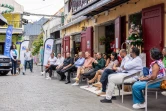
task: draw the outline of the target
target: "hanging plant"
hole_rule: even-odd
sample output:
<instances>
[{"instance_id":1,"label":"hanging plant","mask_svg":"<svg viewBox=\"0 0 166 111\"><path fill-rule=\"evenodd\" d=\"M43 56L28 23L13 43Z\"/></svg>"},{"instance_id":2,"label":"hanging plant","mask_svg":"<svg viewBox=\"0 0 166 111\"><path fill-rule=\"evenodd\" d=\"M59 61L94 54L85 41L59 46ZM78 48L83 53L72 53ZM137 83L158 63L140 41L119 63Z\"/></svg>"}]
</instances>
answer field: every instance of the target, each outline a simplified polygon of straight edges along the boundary
<instances>
[{"instance_id":1,"label":"hanging plant","mask_svg":"<svg viewBox=\"0 0 166 111\"><path fill-rule=\"evenodd\" d=\"M13 12L14 11L14 7L10 5L6 4L0 4L0 7L7 8L6 10L2 11L2 14L9 13Z\"/></svg>"}]
</instances>

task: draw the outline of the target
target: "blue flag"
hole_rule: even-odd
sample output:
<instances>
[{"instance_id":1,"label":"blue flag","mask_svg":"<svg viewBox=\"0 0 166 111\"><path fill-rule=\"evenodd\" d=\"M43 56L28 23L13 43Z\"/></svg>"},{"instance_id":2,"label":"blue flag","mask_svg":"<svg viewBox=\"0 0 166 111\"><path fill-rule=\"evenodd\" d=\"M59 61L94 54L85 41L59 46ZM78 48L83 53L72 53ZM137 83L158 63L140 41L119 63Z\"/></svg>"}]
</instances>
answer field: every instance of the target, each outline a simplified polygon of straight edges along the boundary
<instances>
[{"instance_id":1,"label":"blue flag","mask_svg":"<svg viewBox=\"0 0 166 111\"><path fill-rule=\"evenodd\" d=\"M6 37L4 51L4 55L10 57L10 49L12 42L12 36L13 26L9 25L6 31Z\"/></svg>"}]
</instances>

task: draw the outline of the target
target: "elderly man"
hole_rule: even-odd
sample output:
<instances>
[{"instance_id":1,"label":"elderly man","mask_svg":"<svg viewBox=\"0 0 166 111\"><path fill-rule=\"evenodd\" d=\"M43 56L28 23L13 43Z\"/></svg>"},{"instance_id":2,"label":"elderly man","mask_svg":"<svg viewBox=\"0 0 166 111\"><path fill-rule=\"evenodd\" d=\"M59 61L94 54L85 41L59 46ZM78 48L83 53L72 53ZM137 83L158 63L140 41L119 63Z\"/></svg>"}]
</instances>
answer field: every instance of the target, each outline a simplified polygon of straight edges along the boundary
<instances>
[{"instance_id":1,"label":"elderly man","mask_svg":"<svg viewBox=\"0 0 166 111\"><path fill-rule=\"evenodd\" d=\"M66 59L64 61L62 65L57 67L57 72L61 77L60 81L62 81L66 79L65 73L69 71L71 66L73 65L73 59L74 58L70 57L70 53L67 53L66 55ZM69 81L69 80L68 79L68 81Z\"/></svg>"},{"instance_id":2,"label":"elderly man","mask_svg":"<svg viewBox=\"0 0 166 111\"><path fill-rule=\"evenodd\" d=\"M118 72L122 72L123 69L122 68L126 62L127 63L130 59L130 58L127 54L127 53L125 49L121 49L120 51L120 55L122 59L122 61L120 67L113 67L113 69L105 69L101 77L100 82L101 83L97 83L94 85L99 86L101 85L102 87L102 92L101 92L97 94L99 96L107 94L106 93L106 89L108 81L108 76L111 74Z\"/></svg>"},{"instance_id":3,"label":"elderly man","mask_svg":"<svg viewBox=\"0 0 166 111\"><path fill-rule=\"evenodd\" d=\"M102 54L101 53L97 53L97 60L96 60L92 58L91 58L89 53L86 53L86 57L87 57L83 66L83 68L88 66L85 65L90 64L88 65L92 68L88 70L83 72L79 72L82 70L80 69L78 69L77 74L76 82L72 85L79 85L79 82L80 74L83 74L85 76L94 76L97 70L101 69L105 67L105 61L102 57Z\"/></svg>"},{"instance_id":4,"label":"elderly man","mask_svg":"<svg viewBox=\"0 0 166 111\"><path fill-rule=\"evenodd\" d=\"M70 67L69 71L68 72L67 80L69 80L64 84L69 84L70 82L70 76L71 72L76 71L77 71L77 68L83 66L85 59L84 57L83 59L82 52L79 52L78 56L79 54L79 56L77 60L78 61L75 61L74 65Z\"/></svg>"},{"instance_id":5,"label":"elderly man","mask_svg":"<svg viewBox=\"0 0 166 111\"><path fill-rule=\"evenodd\" d=\"M115 85L123 84L122 83L123 78L127 76L138 72L142 70L142 61L140 57L139 56L140 53L138 48L134 47L131 50L130 54L132 58L133 59L124 64L124 66L122 66L122 70L124 70L120 73L115 74L111 74L108 78L108 88L106 92L106 98L100 101L103 103L110 103L113 101L111 100L114 92ZM131 78L125 81L126 82L133 82L137 81L137 78L133 78L135 77Z\"/></svg>"}]
</instances>

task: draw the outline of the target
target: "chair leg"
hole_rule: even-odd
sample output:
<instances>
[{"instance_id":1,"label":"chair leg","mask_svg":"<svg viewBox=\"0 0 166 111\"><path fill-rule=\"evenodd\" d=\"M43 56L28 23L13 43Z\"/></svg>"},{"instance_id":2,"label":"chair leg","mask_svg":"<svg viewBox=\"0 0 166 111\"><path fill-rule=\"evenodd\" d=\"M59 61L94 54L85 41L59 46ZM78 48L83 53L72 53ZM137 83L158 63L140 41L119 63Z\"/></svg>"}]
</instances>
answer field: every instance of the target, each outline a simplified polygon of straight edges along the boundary
<instances>
[{"instance_id":1,"label":"chair leg","mask_svg":"<svg viewBox=\"0 0 166 111\"><path fill-rule=\"evenodd\" d=\"M122 85L122 104L124 100L124 82Z\"/></svg>"},{"instance_id":2,"label":"chair leg","mask_svg":"<svg viewBox=\"0 0 166 111\"><path fill-rule=\"evenodd\" d=\"M145 89L145 111L147 111L147 86Z\"/></svg>"},{"instance_id":3,"label":"chair leg","mask_svg":"<svg viewBox=\"0 0 166 111\"><path fill-rule=\"evenodd\" d=\"M158 99L158 92L156 90L156 99Z\"/></svg>"}]
</instances>

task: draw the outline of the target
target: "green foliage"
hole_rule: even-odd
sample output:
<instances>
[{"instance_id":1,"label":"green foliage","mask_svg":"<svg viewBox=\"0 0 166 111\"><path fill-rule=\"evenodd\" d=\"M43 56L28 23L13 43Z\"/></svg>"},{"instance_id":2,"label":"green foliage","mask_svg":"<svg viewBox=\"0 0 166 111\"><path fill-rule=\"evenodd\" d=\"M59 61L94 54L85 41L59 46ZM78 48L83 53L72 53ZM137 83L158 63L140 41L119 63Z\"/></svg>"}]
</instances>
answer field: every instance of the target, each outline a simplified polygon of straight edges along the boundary
<instances>
[{"instance_id":1,"label":"green foliage","mask_svg":"<svg viewBox=\"0 0 166 111\"><path fill-rule=\"evenodd\" d=\"M43 33L39 34L41 35L38 35L37 39L33 42L33 48L32 55L37 55L39 53L41 45L42 47L43 45Z\"/></svg>"},{"instance_id":2,"label":"green foliage","mask_svg":"<svg viewBox=\"0 0 166 111\"><path fill-rule=\"evenodd\" d=\"M140 36L136 34L132 34L128 39L129 40L131 40L131 45L138 46L142 46L143 42L142 36L141 38Z\"/></svg>"}]
</instances>

